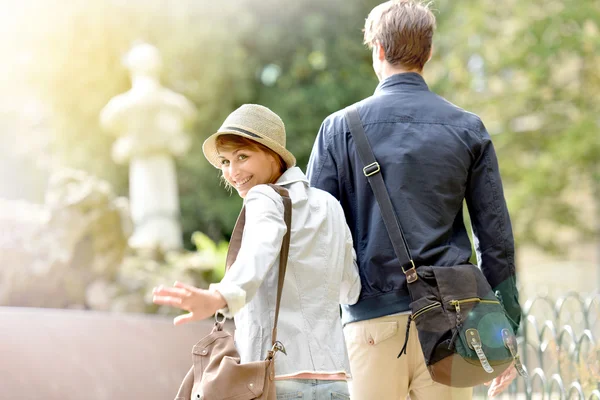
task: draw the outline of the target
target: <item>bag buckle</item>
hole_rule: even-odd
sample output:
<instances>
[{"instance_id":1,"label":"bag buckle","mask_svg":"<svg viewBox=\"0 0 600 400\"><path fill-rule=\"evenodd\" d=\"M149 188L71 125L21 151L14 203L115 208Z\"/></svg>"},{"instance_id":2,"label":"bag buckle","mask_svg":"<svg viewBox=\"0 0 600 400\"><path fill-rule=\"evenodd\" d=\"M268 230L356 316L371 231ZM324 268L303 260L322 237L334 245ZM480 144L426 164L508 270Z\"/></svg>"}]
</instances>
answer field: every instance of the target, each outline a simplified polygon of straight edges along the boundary
<instances>
[{"instance_id":1,"label":"bag buckle","mask_svg":"<svg viewBox=\"0 0 600 400\"><path fill-rule=\"evenodd\" d=\"M271 351L271 352L275 353L275 352L279 351L286 355L287 355L287 353L284 346L280 341L276 341L273 345Z\"/></svg>"},{"instance_id":2,"label":"bag buckle","mask_svg":"<svg viewBox=\"0 0 600 400\"><path fill-rule=\"evenodd\" d=\"M410 260L412 266L410 269L406 270L402 266L402 271L403 271L406 277L407 283L411 283L415 282L418 278L417 272L416 271L416 267L413 261L414 260Z\"/></svg>"},{"instance_id":3,"label":"bag buckle","mask_svg":"<svg viewBox=\"0 0 600 400\"><path fill-rule=\"evenodd\" d=\"M220 331L223 330L223 325L226 320L226 317L222 312L218 311L215 314L214 319L215 317L215 326L219 332ZM221 315L222 319L219 319L219 315Z\"/></svg>"},{"instance_id":4,"label":"bag buckle","mask_svg":"<svg viewBox=\"0 0 600 400\"><path fill-rule=\"evenodd\" d=\"M520 355L519 357L516 337L507 329L502 329L502 336L505 346L509 351L513 358L515 368L521 377L527 378L528 376L527 370L520 360Z\"/></svg>"},{"instance_id":5,"label":"bag buckle","mask_svg":"<svg viewBox=\"0 0 600 400\"><path fill-rule=\"evenodd\" d=\"M468 346L475 351L484 370L488 373L493 373L494 371L487 358L483 350L481 339L477 330L475 329L467 329L465 333L466 335Z\"/></svg>"},{"instance_id":6,"label":"bag buckle","mask_svg":"<svg viewBox=\"0 0 600 400\"><path fill-rule=\"evenodd\" d=\"M364 167L363 170L364 175L367 177L371 176L379 172L380 172L380 166L378 162L374 162Z\"/></svg>"},{"instance_id":7,"label":"bag buckle","mask_svg":"<svg viewBox=\"0 0 600 400\"><path fill-rule=\"evenodd\" d=\"M287 353L284 346L280 341L276 341L273 345L270 351L269 350L267 356L267 360L273 359L276 352L279 351L286 355L287 355Z\"/></svg>"}]
</instances>

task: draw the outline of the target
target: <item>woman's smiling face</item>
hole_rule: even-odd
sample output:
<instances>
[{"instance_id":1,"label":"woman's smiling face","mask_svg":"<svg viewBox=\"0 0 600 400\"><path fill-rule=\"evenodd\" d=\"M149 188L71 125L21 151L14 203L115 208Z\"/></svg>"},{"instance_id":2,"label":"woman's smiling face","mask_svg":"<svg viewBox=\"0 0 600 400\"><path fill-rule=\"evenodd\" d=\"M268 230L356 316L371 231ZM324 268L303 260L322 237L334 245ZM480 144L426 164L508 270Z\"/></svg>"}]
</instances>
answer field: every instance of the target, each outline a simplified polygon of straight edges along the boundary
<instances>
[{"instance_id":1,"label":"woman's smiling face","mask_svg":"<svg viewBox=\"0 0 600 400\"><path fill-rule=\"evenodd\" d=\"M247 146L234 148L222 149L219 150L220 167L224 178L232 187L236 189L240 197L244 198L250 189L256 185L270 183L275 183L281 174L278 163L272 155L258 148Z\"/></svg>"}]
</instances>

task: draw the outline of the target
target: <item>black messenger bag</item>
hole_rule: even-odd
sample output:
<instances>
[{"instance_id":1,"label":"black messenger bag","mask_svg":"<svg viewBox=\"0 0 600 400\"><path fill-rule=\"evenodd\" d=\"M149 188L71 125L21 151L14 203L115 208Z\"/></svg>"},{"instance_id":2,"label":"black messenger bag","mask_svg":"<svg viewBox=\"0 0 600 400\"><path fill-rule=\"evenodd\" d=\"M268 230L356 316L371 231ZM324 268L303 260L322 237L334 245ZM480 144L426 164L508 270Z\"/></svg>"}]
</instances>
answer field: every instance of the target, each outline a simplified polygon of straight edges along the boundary
<instances>
[{"instance_id":1,"label":"black messenger bag","mask_svg":"<svg viewBox=\"0 0 600 400\"><path fill-rule=\"evenodd\" d=\"M489 381L498 376L513 364L520 375L526 377L527 373L519 358L516 338L503 306L479 268L471 264L451 266L415 266L380 172L380 166L376 161L355 106L346 108L345 116L359 156L364 166L363 173L367 178L379 205L384 222L396 254L406 278L411 300L411 314L408 320L405 344L398 357L406 352L410 322L415 322L426 365L433 380L445 385L455 387L472 387Z\"/></svg>"}]
</instances>

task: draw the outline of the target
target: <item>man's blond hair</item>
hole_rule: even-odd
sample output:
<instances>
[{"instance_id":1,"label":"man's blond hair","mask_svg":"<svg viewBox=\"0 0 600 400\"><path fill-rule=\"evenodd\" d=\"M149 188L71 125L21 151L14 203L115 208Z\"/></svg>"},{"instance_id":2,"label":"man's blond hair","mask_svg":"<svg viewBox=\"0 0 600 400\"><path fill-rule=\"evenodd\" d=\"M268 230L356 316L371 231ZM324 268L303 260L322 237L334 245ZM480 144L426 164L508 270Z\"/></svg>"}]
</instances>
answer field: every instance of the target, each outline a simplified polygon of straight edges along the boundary
<instances>
[{"instance_id":1,"label":"man's blond hair","mask_svg":"<svg viewBox=\"0 0 600 400\"><path fill-rule=\"evenodd\" d=\"M405 68L422 70L430 55L432 43L432 39L436 21L434 16L429 7L429 3L426 4L415 0L391 0L375 7L367 17L364 30L364 43L372 49L377 42L383 47L386 59L391 65L399 65Z\"/></svg>"}]
</instances>

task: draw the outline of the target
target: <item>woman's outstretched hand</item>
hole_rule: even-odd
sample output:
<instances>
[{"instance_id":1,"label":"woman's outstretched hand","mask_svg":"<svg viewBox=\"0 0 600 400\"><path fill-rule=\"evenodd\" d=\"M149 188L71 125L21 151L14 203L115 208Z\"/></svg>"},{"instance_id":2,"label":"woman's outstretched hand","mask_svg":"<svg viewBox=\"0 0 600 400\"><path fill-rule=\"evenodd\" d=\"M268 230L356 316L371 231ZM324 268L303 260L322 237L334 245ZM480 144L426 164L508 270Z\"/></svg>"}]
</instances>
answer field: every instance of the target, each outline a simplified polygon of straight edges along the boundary
<instances>
[{"instance_id":1,"label":"woman's outstretched hand","mask_svg":"<svg viewBox=\"0 0 600 400\"><path fill-rule=\"evenodd\" d=\"M179 325L190 322L205 319L214 315L216 311L227 306L226 302L222 295L216 291L210 291L201 289L188 285L176 281L173 287L169 287L159 286L153 289L153 301L155 304L172 306L189 312L179 316L174 319L174 325Z\"/></svg>"}]
</instances>

